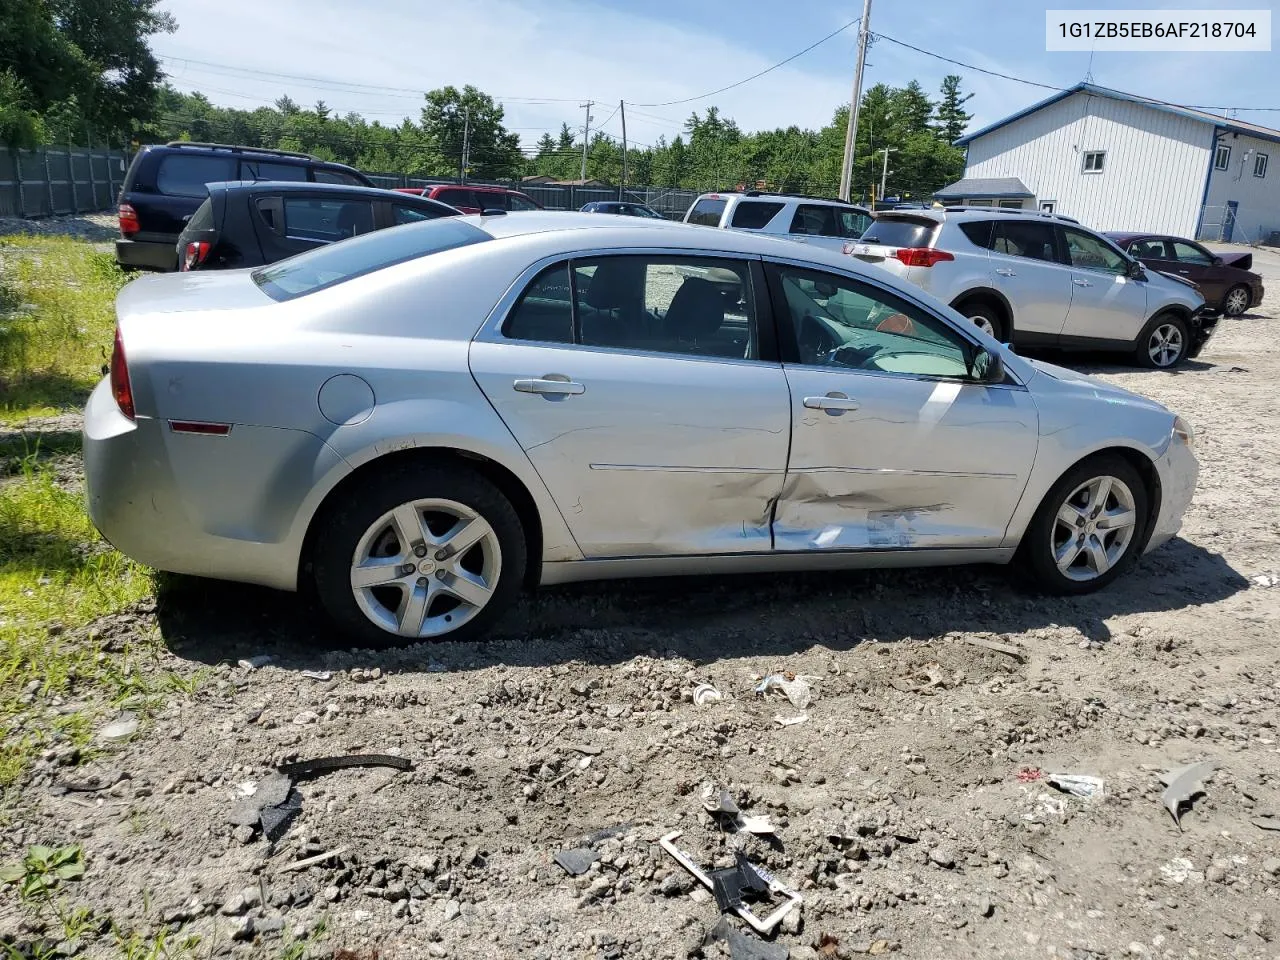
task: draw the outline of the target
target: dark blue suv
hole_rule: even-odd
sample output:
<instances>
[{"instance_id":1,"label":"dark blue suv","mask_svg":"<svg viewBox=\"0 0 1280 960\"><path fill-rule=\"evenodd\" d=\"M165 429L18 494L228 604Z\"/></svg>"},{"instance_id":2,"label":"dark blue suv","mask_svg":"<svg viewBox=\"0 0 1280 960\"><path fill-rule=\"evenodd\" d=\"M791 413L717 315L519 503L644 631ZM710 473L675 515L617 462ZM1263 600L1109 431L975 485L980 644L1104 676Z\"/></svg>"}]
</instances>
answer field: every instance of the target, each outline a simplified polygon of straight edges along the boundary
<instances>
[{"instance_id":1,"label":"dark blue suv","mask_svg":"<svg viewBox=\"0 0 1280 960\"><path fill-rule=\"evenodd\" d=\"M176 244L187 222L208 196L207 185L212 182L269 180L325 183L372 187L372 182L361 172L341 164L324 161L307 154L261 148L181 141L142 147L132 161L119 196L119 223L121 238L116 241L116 259L122 267L172 271L178 267Z\"/></svg>"}]
</instances>

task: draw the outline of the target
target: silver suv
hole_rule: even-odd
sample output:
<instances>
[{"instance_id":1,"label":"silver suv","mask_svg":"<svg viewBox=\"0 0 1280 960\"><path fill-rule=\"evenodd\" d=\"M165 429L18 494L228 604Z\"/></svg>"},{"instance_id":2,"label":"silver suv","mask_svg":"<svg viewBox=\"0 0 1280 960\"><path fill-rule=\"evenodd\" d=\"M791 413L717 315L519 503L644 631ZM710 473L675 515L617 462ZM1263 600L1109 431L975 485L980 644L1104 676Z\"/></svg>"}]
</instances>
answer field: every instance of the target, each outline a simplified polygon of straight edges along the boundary
<instances>
[{"instance_id":1,"label":"silver suv","mask_svg":"<svg viewBox=\"0 0 1280 960\"><path fill-rule=\"evenodd\" d=\"M1061 215L984 207L954 207L943 209L882 211L858 241L844 244L844 252L914 283L960 312L997 339L1017 345L1126 351L1142 366L1168 368L1199 354L1211 336L1217 319L1203 317L1204 301L1194 283L1147 269L1102 236Z\"/></svg>"},{"instance_id":2,"label":"silver suv","mask_svg":"<svg viewBox=\"0 0 1280 960\"><path fill-rule=\"evenodd\" d=\"M840 252L846 241L860 238L872 222L872 215L866 208L836 200L798 195L762 193L758 191L709 193L699 196L686 212L684 222L693 224L767 234L816 245Z\"/></svg>"}]
</instances>

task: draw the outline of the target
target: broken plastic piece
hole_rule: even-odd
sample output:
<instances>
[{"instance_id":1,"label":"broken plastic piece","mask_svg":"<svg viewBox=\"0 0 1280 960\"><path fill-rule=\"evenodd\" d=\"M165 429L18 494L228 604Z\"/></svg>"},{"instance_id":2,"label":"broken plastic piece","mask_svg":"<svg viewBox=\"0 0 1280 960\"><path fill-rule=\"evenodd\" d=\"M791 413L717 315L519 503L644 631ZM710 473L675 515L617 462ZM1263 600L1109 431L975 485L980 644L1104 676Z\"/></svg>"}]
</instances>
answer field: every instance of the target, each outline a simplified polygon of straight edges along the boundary
<instances>
[{"instance_id":1,"label":"broken plastic piece","mask_svg":"<svg viewBox=\"0 0 1280 960\"><path fill-rule=\"evenodd\" d=\"M272 655L264 654L238 660L238 665L247 670L253 671L269 664L275 659Z\"/></svg>"},{"instance_id":2,"label":"broken plastic piece","mask_svg":"<svg viewBox=\"0 0 1280 960\"><path fill-rule=\"evenodd\" d=\"M261 810L260 817L264 835L269 843L273 844L283 836L292 822L301 811L302 803L301 794L295 789L291 789L283 802L278 805L265 807Z\"/></svg>"},{"instance_id":3,"label":"broken plastic piece","mask_svg":"<svg viewBox=\"0 0 1280 960\"><path fill-rule=\"evenodd\" d=\"M1167 785L1161 796L1162 803L1169 811L1180 831L1181 829L1179 811L1183 804L1189 804L1194 796L1204 792L1203 781L1216 770L1216 761L1209 760L1193 764L1168 772L1159 778Z\"/></svg>"},{"instance_id":4,"label":"broken plastic piece","mask_svg":"<svg viewBox=\"0 0 1280 960\"><path fill-rule=\"evenodd\" d=\"M785 886L762 867L739 860L739 870L745 862L767 886L769 892L787 898L769 917L760 920L745 904L739 903L733 911L759 933L768 934L789 913L804 902L798 892ZM660 845L714 895L715 891L715 882L673 843L682 835L682 831L675 831L660 838Z\"/></svg>"},{"instance_id":5,"label":"broken plastic piece","mask_svg":"<svg viewBox=\"0 0 1280 960\"><path fill-rule=\"evenodd\" d=\"M599 858L599 854L588 848L579 848L570 850L560 851L553 855L555 860L570 876L577 876L587 872L595 861Z\"/></svg>"},{"instance_id":6,"label":"broken plastic piece","mask_svg":"<svg viewBox=\"0 0 1280 960\"><path fill-rule=\"evenodd\" d=\"M1101 799L1104 794L1104 780L1095 776L1064 774L1049 774L1046 778L1047 783L1063 792L1085 799Z\"/></svg>"},{"instance_id":7,"label":"broken plastic piece","mask_svg":"<svg viewBox=\"0 0 1280 960\"><path fill-rule=\"evenodd\" d=\"M294 872L324 862L340 855L348 848L344 845L322 853L286 864L279 868L276 872L281 873Z\"/></svg>"},{"instance_id":8,"label":"broken plastic piece","mask_svg":"<svg viewBox=\"0 0 1280 960\"><path fill-rule=\"evenodd\" d=\"M702 795L702 802L705 809L710 813L724 815L730 817L735 817L740 813L740 809L728 790L708 783L704 788Z\"/></svg>"},{"instance_id":9,"label":"broken plastic piece","mask_svg":"<svg viewBox=\"0 0 1280 960\"><path fill-rule=\"evenodd\" d=\"M695 705L701 706L713 702L719 701L723 699L723 695L715 687L708 683L702 683L694 688L692 698Z\"/></svg>"},{"instance_id":10,"label":"broken plastic piece","mask_svg":"<svg viewBox=\"0 0 1280 960\"><path fill-rule=\"evenodd\" d=\"M712 929L708 931L703 940L704 946L716 941L721 941L727 943L731 960L786 960L790 954L788 947L783 944L764 942L753 938L733 928L723 916Z\"/></svg>"},{"instance_id":11,"label":"broken plastic piece","mask_svg":"<svg viewBox=\"0 0 1280 960\"><path fill-rule=\"evenodd\" d=\"M1015 779L1022 783L1030 783L1040 780L1042 776L1042 772L1040 768L1036 767L1027 767L1023 766L1019 771Z\"/></svg>"},{"instance_id":12,"label":"broken plastic piece","mask_svg":"<svg viewBox=\"0 0 1280 960\"><path fill-rule=\"evenodd\" d=\"M785 727L800 724L805 722L809 719L807 713L789 717L784 717L780 715L775 716L775 722Z\"/></svg>"},{"instance_id":13,"label":"broken plastic piece","mask_svg":"<svg viewBox=\"0 0 1280 960\"><path fill-rule=\"evenodd\" d=\"M332 673L326 670L322 671L312 670L304 670L299 672L302 677L319 681L327 681L331 679Z\"/></svg>"},{"instance_id":14,"label":"broken plastic piece","mask_svg":"<svg viewBox=\"0 0 1280 960\"><path fill-rule=\"evenodd\" d=\"M316 774L344 768L386 766L405 771L412 770L412 763L405 758L392 755L372 754L351 754L326 757L280 765L278 769L282 774L296 779L305 778Z\"/></svg>"},{"instance_id":15,"label":"broken plastic piece","mask_svg":"<svg viewBox=\"0 0 1280 960\"><path fill-rule=\"evenodd\" d=\"M764 695L773 690L780 690L795 707L800 710L808 709L812 701L812 690L809 683L801 677L774 674L765 677L754 689L757 694Z\"/></svg>"}]
</instances>

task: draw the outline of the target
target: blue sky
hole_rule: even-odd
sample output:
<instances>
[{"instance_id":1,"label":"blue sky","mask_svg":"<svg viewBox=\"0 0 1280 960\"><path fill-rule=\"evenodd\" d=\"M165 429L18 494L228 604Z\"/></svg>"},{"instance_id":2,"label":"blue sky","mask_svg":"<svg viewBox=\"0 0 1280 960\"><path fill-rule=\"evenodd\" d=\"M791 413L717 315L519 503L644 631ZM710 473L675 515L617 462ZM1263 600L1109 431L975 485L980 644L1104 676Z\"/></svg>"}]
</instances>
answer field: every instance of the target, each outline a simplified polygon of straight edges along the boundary
<instances>
[{"instance_id":1,"label":"blue sky","mask_svg":"<svg viewBox=\"0 0 1280 960\"><path fill-rule=\"evenodd\" d=\"M861 0L796 0L784 5L722 0L524 0L465 0L366 0L358 6L345 0L165 0L180 25L177 34L155 38L154 46L179 90L203 90L215 103L251 109L285 93L307 106L321 98L339 113L354 110L389 124L417 111L420 102L412 91L471 83L504 100L508 124L530 144L545 130L583 123L578 100L596 99L593 125L620 136L617 101L626 98L629 139L641 143L676 134L690 111L717 105L745 129L823 125L850 92L856 41L854 27L786 66L727 93L685 104L643 107L697 96L750 75L796 52L860 14ZM1089 71L1089 53L1047 53L1044 48L1044 6L996 0L874 0L871 29L967 63L1052 85L1071 86ZM1097 53L1091 65L1095 83L1185 104L1280 107L1277 49L1270 53ZM865 83L903 84L914 78L933 93L946 73L958 72L971 92L972 130L1049 95L1049 91L964 70L882 41L869 52ZM1237 0L1228 3L1163 1L1161 8L1273 9L1278 0ZM1239 112L1239 118L1280 128L1279 112ZM360 89L265 75L291 74L368 86ZM1056 1L1054 8L1107 7Z\"/></svg>"}]
</instances>

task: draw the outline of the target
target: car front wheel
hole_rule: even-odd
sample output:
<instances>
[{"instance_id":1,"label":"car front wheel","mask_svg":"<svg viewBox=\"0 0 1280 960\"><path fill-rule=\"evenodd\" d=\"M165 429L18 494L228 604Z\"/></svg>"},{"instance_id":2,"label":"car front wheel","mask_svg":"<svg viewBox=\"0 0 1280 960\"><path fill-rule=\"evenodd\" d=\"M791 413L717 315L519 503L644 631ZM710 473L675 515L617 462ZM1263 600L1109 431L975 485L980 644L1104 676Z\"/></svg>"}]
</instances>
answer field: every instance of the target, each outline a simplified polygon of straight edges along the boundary
<instances>
[{"instance_id":1,"label":"car front wheel","mask_svg":"<svg viewBox=\"0 0 1280 960\"><path fill-rule=\"evenodd\" d=\"M1139 338L1135 356L1138 365L1149 368L1164 369L1175 367L1185 359L1189 345L1188 327L1185 321L1169 313L1164 313L1152 319L1144 329Z\"/></svg>"},{"instance_id":2,"label":"car front wheel","mask_svg":"<svg viewBox=\"0 0 1280 960\"><path fill-rule=\"evenodd\" d=\"M522 525L514 508L500 490L478 473L462 468L405 464L390 469L349 492L322 518L316 534L312 566L314 586L322 606L339 628L363 645L373 647L410 644L430 640L463 640L478 637L511 605L523 581L527 559Z\"/></svg>"},{"instance_id":3,"label":"car front wheel","mask_svg":"<svg viewBox=\"0 0 1280 960\"><path fill-rule=\"evenodd\" d=\"M1222 311L1226 316L1235 317L1242 315L1249 307L1251 298L1249 289L1243 285L1238 285L1231 288L1224 297Z\"/></svg>"},{"instance_id":4,"label":"car front wheel","mask_svg":"<svg viewBox=\"0 0 1280 960\"><path fill-rule=\"evenodd\" d=\"M1069 470L1048 493L1029 526L1020 550L1034 579L1043 590L1056 594L1081 594L1102 588L1134 565L1145 539L1149 502L1146 486L1135 468L1118 455L1104 455L1088 459Z\"/></svg>"}]
</instances>

